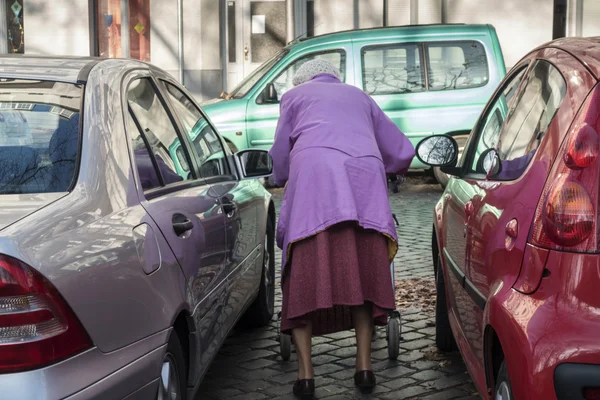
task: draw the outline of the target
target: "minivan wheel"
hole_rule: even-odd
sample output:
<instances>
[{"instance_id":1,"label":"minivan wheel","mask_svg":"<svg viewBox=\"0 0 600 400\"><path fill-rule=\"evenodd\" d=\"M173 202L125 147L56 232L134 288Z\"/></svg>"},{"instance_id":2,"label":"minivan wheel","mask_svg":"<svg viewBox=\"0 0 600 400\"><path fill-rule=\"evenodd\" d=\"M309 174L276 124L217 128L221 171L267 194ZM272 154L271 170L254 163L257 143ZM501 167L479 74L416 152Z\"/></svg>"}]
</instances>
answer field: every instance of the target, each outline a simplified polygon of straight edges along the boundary
<instances>
[{"instance_id":1,"label":"minivan wheel","mask_svg":"<svg viewBox=\"0 0 600 400\"><path fill-rule=\"evenodd\" d=\"M186 400L187 376L183 351L177 333L173 331L170 336L166 352L164 356L159 383L159 387L157 395L157 400Z\"/></svg>"},{"instance_id":2,"label":"minivan wheel","mask_svg":"<svg viewBox=\"0 0 600 400\"><path fill-rule=\"evenodd\" d=\"M274 248L275 244L274 233L274 222L269 218L267 222L267 227L265 235L260 287L258 296L254 302L250 307L244 317L244 325L255 328L265 326L272 320L274 312L275 282L275 265Z\"/></svg>"},{"instance_id":3,"label":"minivan wheel","mask_svg":"<svg viewBox=\"0 0 600 400\"><path fill-rule=\"evenodd\" d=\"M441 256L438 256L436 270L437 268L436 283L436 313L435 317L436 337L436 345L440 351L452 351L456 349L456 344L450 325L446 297L444 277L442 269Z\"/></svg>"},{"instance_id":4,"label":"minivan wheel","mask_svg":"<svg viewBox=\"0 0 600 400\"><path fill-rule=\"evenodd\" d=\"M512 388L509 377L507 368L505 360L503 361L500 368L496 384L494 400L513 400Z\"/></svg>"}]
</instances>

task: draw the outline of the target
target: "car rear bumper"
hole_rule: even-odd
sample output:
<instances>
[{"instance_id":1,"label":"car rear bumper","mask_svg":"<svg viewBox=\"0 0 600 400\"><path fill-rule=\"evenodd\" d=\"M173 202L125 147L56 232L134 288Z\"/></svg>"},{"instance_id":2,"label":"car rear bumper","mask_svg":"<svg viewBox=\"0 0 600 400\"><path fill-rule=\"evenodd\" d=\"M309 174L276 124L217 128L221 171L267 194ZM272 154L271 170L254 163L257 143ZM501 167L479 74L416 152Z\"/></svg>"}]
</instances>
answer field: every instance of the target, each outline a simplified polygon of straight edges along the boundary
<instances>
[{"instance_id":1,"label":"car rear bumper","mask_svg":"<svg viewBox=\"0 0 600 400\"><path fill-rule=\"evenodd\" d=\"M585 400L583 394L585 389L590 388L595 388L600 390L600 365L565 363L560 365L555 369L554 376L554 383L556 394L558 400Z\"/></svg>"},{"instance_id":2,"label":"car rear bumper","mask_svg":"<svg viewBox=\"0 0 600 400\"><path fill-rule=\"evenodd\" d=\"M154 399L158 385L158 380L170 330L166 330L111 353L103 353L94 348L56 364L41 369L17 373L0 375L1 400L43 399L48 400L62 399L75 400L109 400L114 399L141 400Z\"/></svg>"}]
</instances>

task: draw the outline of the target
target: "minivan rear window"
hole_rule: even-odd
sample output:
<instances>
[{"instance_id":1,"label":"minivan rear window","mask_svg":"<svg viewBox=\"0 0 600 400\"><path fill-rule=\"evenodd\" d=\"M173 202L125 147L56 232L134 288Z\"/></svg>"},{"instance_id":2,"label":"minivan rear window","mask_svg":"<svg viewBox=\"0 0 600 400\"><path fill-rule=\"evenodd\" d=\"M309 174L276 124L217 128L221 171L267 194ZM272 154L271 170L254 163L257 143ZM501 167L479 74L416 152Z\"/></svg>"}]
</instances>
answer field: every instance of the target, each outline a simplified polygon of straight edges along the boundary
<instances>
[{"instance_id":1,"label":"minivan rear window","mask_svg":"<svg viewBox=\"0 0 600 400\"><path fill-rule=\"evenodd\" d=\"M488 62L485 49L482 43L475 41L446 41L444 42L432 42L426 43L426 50L428 66L428 74L429 90L446 90L472 88L487 85L489 78Z\"/></svg>"},{"instance_id":2,"label":"minivan rear window","mask_svg":"<svg viewBox=\"0 0 600 400\"><path fill-rule=\"evenodd\" d=\"M79 150L79 125L83 89L82 85L50 81L5 79L0 78L0 195L62 192L69 191L75 175Z\"/></svg>"}]
</instances>

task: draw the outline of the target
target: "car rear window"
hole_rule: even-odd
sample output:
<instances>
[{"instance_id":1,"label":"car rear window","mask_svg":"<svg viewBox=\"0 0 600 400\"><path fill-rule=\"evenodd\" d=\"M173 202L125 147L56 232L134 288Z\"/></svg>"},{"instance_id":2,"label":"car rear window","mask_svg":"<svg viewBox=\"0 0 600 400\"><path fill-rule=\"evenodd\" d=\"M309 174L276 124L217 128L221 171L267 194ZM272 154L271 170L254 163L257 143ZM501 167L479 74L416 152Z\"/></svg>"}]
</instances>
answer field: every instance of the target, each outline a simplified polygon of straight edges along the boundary
<instances>
[{"instance_id":1,"label":"car rear window","mask_svg":"<svg viewBox=\"0 0 600 400\"><path fill-rule=\"evenodd\" d=\"M0 78L0 195L12 194L64 192L69 190L75 175L79 149L79 125L83 86L74 84L48 81L4 79Z\"/></svg>"}]
</instances>

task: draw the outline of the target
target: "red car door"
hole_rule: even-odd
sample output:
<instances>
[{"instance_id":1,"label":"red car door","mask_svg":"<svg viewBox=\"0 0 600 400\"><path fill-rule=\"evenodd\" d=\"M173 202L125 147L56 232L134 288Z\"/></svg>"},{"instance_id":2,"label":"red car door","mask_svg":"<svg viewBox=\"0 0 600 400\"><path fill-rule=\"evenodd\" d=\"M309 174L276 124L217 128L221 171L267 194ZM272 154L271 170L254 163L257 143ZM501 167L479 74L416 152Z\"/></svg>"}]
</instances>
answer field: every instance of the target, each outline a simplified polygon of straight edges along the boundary
<instances>
[{"instance_id":1,"label":"red car door","mask_svg":"<svg viewBox=\"0 0 600 400\"><path fill-rule=\"evenodd\" d=\"M566 53L555 49L545 49L529 57L527 69L517 70L515 78L509 77L496 99L497 107L492 106L484 118L484 125L498 116L503 117L496 147L501 169L494 174L488 174L487 179L468 179L477 194L471 199L472 214L468 226L470 237L466 253L466 274L465 287L471 301L469 314L473 316L472 332L469 336L470 354L469 361L476 365L469 365L470 370L484 371L484 351L485 311L494 294L503 288L511 288L517 280L524 257L528 257L534 249L528 248L527 241L531 224L552 162L575 114L591 88L592 78L579 62ZM517 92L510 93L514 80L522 81ZM484 164L477 156L473 160L474 164ZM518 384L518 377L511 377L513 385ZM500 110L499 114L493 115L496 109Z\"/></svg>"}]
</instances>

